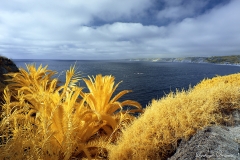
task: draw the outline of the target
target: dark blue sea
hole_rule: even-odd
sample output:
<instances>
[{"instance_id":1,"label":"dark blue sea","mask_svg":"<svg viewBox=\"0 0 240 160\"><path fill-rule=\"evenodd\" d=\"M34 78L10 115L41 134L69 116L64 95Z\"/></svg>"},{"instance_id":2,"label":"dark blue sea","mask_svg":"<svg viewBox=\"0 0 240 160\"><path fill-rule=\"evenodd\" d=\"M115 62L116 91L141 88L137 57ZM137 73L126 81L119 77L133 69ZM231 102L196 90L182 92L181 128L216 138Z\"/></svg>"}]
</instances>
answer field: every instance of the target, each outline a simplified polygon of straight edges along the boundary
<instances>
[{"instance_id":1,"label":"dark blue sea","mask_svg":"<svg viewBox=\"0 0 240 160\"><path fill-rule=\"evenodd\" d=\"M217 75L226 75L240 72L240 66L224 65L220 65L200 63L174 63L152 62L130 61L88 61L54 60L13 60L18 67L26 68L25 64L35 63L37 67L41 64L44 66L48 64L48 69L57 71L58 73L59 80L65 82L65 71L75 64L78 71L82 73L82 77L100 74L105 75L114 75L116 83L123 81L119 86L116 92L127 89L128 90L134 91L123 96L121 100L128 99L135 100L142 104L143 108L150 103L152 99L158 99L162 97L171 91L176 91L176 89L188 89L190 85L193 86L197 84L205 78L211 78ZM84 81L80 81L80 86L85 87Z\"/></svg>"}]
</instances>

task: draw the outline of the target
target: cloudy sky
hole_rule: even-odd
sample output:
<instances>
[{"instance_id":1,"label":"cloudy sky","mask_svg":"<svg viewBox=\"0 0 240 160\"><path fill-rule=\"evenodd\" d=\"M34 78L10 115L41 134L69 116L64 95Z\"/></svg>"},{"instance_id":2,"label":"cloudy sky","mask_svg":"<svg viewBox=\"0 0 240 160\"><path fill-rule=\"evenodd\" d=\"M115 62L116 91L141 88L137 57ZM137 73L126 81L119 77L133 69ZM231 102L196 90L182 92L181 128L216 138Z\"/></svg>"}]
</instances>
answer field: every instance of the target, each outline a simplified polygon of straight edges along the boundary
<instances>
[{"instance_id":1,"label":"cloudy sky","mask_svg":"<svg viewBox=\"0 0 240 160\"><path fill-rule=\"evenodd\" d=\"M0 54L9 58L16 59L102 59L112 59L169 57L202 56L210 56L235 55L240 54L240 0L67 0L63 1L55 0L0 0Z\"/></svg>"}]
</instances>

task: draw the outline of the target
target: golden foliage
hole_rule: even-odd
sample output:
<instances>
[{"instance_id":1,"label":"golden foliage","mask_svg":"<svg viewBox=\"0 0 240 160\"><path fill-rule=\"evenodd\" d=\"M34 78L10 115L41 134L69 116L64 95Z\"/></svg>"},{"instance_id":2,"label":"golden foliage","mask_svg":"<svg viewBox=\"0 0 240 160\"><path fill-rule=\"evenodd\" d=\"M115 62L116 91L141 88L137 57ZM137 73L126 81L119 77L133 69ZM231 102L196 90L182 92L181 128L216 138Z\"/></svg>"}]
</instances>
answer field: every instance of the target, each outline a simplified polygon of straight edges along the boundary
<instances>
[{"instance_id":1,"label":"golden foliage","mask_svg":"<svg viewBox=\"0 0 240 160\"><path fill-rule=\"evenodd\" d=\"M120 116L124 114L127 111L122 109L126 106L132 106L136 108L137 109L129 109L128 108L127 113L134 113L143 111L141 106L138 102L131 100L126 100L122 102L117 101L122 97L122 96L130 92L130 90L124 90L118 93L117 95L113 96L114 93L121 82L120 82L114 86L114 77L110 75L104 76L100 74L95 77L94 79L94 77L87 79L85 78L83 79L86 84L88 89L89 89L89 93L83 93L82 97L84 97L87 105L90 109L94 111L101 116L103 121L107 123L102 128L106 135L109 137L111 136L112 140L116 140L116 135L112 134L118 129L119 125L119 123L122 124L126 118L120 118L124 116ZM134 116L132 116L128 115L129 120L134 119Z\"/></svg>"},{"instance_id":2,"label":"golden foliage","mask_svg":"<svg viewBox=\"0 0 240 160\"><path fill-rule=\"evenodd\" d=\"M83 79L89 89L89 93L84 93L81 87L76 85L80 79L80 75L75 72L75 68L71 67L66 73L66 81L63 85L59 86L58 79L52 77L57 73L41 66L37 70L34 65L27 65L27 71L21 68L19 72L9 74L11 83L4 90L4 97L5 102L2 106L2 110L0 126L0 159L61 159L86 158L90 159L95 158L122 159L165 159L173 153L177 146L179 140L187 139L201 129L209 125L218 124L222 124L229 125L234 123L231 113L235 110L240 110L240 74L236 74L204 80L193 88L186 91L176 91L176 93L171 93L159 100L153 100L142 115L137 120L131 113L142 112L141 106L138 102L130 100L118 101L121 97L130 92L129 90L124 90L116 94L113 94L120 83L115 84L113 76L104 76L100 75ZM134 122L129 126L125 127L130 121Z\"/></svg>"},{"instance_id":3,"label":"golden foliage","mask_svg":"<svg viewBox=\"0 0 240 160\"><path fill-rule=\"evenodd\" d=\"M126 113L121 113L121 111L114 113L119 108L126 105L133 105L141 109L140 104L134 101L117 102L118 98L124 95L125 91L121 92L110 101L111 95L118 85L113 88L108 88L111 94L105 94L106 90L94 90L92 86L96 86L105 84L108 76L103 77L98 75L97 81L88 84L90 93L83 93L81 88L75 84L80 80L80 75L74 72L76 68L72 67L66 73L66 82L62 86L58 86L58 79L52 77L57 73L41 66L37 70L34 65L27 65L27 71L21 68L20 72L7 74L13 78L8 81L12 82L4 91L4 98L5 102L2 106L3 112L1 116L2 120L0 124L1 144L1 148L0 159L62 159L81 158L86 157L90 159L99 155L104 156L111 137L113 133L122 126L124 121L133 116ZM100 96L100 99L110 100L99 106L99 98L94 96ZM110 76L110 85L114 86L114 78ZM92 101L98 101L94 105ZM89 82L86 78L84 82ZM14 96L14 100L10 99ZM104 130L104 134L100 133Z\"/></svg>"},{"instance_id":4,"label":"golden foliage","mask_svg":"<svg viewBox=\"0 0 240 160\"><path fill-rule=\"evenodd\" d=\"M126 106L133 106L137 108L139 110L134 110L134 112L138 111L141 112L141 106L138 102L129 100L126 100L122 102L119 102L118 99L122 97L124 95L132 91L128 90L123 90L113 97L113 94L118 86L121 82L120 82L114 86L114 77L110 75L108 76L104 76L104 77L100 74L93 78L89 77L89 79L83 79L87 86L90 92L91 93L85 93L86 97L86 101L90 108L100 113L108 114L112 115L113 114L118 110L120 109L122 112L123 107Z\"/></svg>"},{"instance_id":5,"label":"golden foliage","mask_svg":"<svg viewBox=\"0 0 240 160\"><path fill-rule=\"evenodd\" d=\"M173 153L177 146L178 141L182 139L187 139L197 132L196 131L201 129L209 125L218 124L229 124L233 123L231 113L235 110L240 109L240 73L227 76L219 77L204 80L193 88L186 91L178 91L175 93L171 93L159 100L153 100L151 104L147 108L142 116L135 120L133 124L123 132L122 136L116 145L111 147L109 157L111 159L139 159L137 160L146 159L166 159Z\"/></svg>"}]
</instances>

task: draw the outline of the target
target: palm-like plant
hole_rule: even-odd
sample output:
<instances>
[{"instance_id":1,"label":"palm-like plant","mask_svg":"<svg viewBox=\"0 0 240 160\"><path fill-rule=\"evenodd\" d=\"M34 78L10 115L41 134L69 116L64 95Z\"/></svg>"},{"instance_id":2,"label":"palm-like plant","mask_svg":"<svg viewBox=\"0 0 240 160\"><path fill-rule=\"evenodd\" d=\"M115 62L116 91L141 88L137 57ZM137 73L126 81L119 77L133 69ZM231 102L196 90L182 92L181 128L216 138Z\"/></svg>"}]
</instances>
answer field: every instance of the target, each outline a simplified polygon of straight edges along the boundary
<instances>
[{"instance_id":1,"label":"palm-like plant","mask_svg":"<svg viewBox=\"0 0 240 160\"><path fill-rule=\"evenodd\" d=\"M96 78L92 77L92 79L89 75L89 79L84 78L83 80L86 84L88 89L89 89L89 93L82 93L82 97L85 97L87 106L101 116L102 120L106 122L106 124L102 128L105 132L105 134L109 137L110 135L112 139L113 139L117 138L113 136L113 132L114 132L119 128L119 124L120 124L130 119L130 120L134 118L134 116L130 116L129 114L125 114L127 111L127 113L131 113L142 112L142 108L140 104L138 102L131 100L126 100L122 102L118 101L122 96L132 91L128 90L124 90L113 96L114 93L121 82L120 82L115 85L115 79L112 75L103 76L100 74L96 76ZM129 106L135 107L135 109L125 110L124 111L124 107L126 107Z\"/></svg>"},{"instance_id":2,"label":"palm-like plant","mask_svg":"<svg viewBox=\"0 0 240 160\"><path fill-rule=\"evenodd\" d=\"M121 97L130 91L124 90L111 99L113 93L119 84L114 87L114 77L110 76L97 76L95 81L84 79L89 88L90 93L83 93L81 88L76 85L80 79L80 75L75 72L75 67L71 67L66 73L66 82L62 86L58 86L58 78L52 78L56 72L49 70L45 67L39 66L38 70L34 65L27 65L27 71L21 68L19 72L7 74L13 79L9 79L12 83L5 88L4 94L5 104L2 105L3 111L1 116L2 120L0 124L0 131L5 143L2 147L3 151L0 155L1 158L15 156L25 158L30 154L33 159L45 158L45 159L57 157L63 159L69 159L83 154L90 159L93 155L97 155L95 148L106 146L108 143L101 133L103 131L105 132L104 136L110 137L113 133L121 124L121 122L133 116L125 113L122 108L127 105L131 105L136 107L139 112L142 106L137 102L128 100L121 102L116 101ZM115 113L119 110L118 114Z\"/></svg>"},{"instance_id":3,"label":"palm-like plant","mask_svg":"<svg viewBox=\"0 0 240 160\"><path fill-rule=\"evenodd\" d=\"M114 87L115 82L115 78L111 75L103 76L100 74L95 77L97 78L91 78L89 75L89 79L83 79L86 84L88 89L89 89L89 93L85 93L84 95L86 98L87 96L86 101L89 107L93 110L98 112L99 113L112 115L117 112L115 111L121 110L118 112L124 112L123 107L128 106L133 106L138 109L132 109L128 111L131 112L139 112L143 111L141 106L138 102L131 100L126 100L122 102L117 101L122 97L122 96L132 91L128 90L123 90L113 97L113 94L121 82L117 83Z\"/></svg>"},{"instance_id":4,"label":"palm-like plant","mask_svg":"<svg viewBox=\"0 0 240 160\"><path fill-rule=\"evenodd\" d=\"M18 100L21 100L21 102L25 101L26 102L27 101L29 105L32 105L28 108L32 111L28 111L33 115L37 111L41 109L39 108L52 94L57 93L56 91L58 80L57 78L52 78L56 73L55 71L47 70L47 65L43 68L41 64L37 70L35 66L36 65L27 65L27 71L22 68L19 69L19 72L6 74L11 77L13 78L11 79L7 80L11 82L8 86L9 90L10 90L12 95ZM48 106L47 111L48 109L48 114L50 114L51 110Z\"/></svg>"},{"instance_id":5,"label":"palm-like plant","mask_svg":"<svg viewBox=\"0 0 240 160\"><path fill-rule=\"evenodd\" d=\"M90 158L90 153L88 153L87 144L89 139L98 132L99 129L104 125L98 115L88 108L84 107L84 99L80 99L80 93L82 92L82 88L76 86L76 84L80 78L78 74L75 73L75 68L71 67L66 73L66 81L64 85L58 87L57 84L58 80L50 78L56 73L47 69L46 71L47 66L43 68L41 66L37 69L32 65L27 65L28 72L22 69L21 68L19 73L8 74L14 78L11 79L12 83L5 90L4 98L6 103L3 106L4 111L2 116L3 118L1 125L1 130L8 128L12 134L4 138L18 137L22 134L37 134L43 137L42 141L45 144L40 144L39 148L44 152L44 148L48 153L57 154L61 151L64 158L68 159L72 156L84 152ZM19 143L20 139L17 141L9 139L9 145L13 147L12 143ZM15 96L15 102L10 100L13 93ZM25 143L29 140L23 138L21 143ZM58 150L53 151L51 145L55 146ZM29 121L36 128L29 127ZM21 132L23 128L28 131ZM36 146L28 146L32 148L36 148ZM18 151L15 147L14 151ZM19 148L19 150L23 150L23 148ZM47 146L47 144L52 144Z\"/></svg>"}]
</instances>

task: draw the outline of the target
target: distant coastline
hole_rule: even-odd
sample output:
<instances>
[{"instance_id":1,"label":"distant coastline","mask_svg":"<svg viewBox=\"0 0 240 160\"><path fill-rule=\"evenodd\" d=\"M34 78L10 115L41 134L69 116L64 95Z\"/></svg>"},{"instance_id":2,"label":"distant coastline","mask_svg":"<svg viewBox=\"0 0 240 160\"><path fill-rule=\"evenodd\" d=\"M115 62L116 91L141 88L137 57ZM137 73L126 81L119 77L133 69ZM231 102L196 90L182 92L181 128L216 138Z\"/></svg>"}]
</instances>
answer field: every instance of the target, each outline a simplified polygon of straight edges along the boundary
<instances>
[{"instance_id":1,"label":"distant coastline","mask_svg":"<svg viewBox=\"0 0 240 160\"><path fill-rule=\"evenodd\" d=\"M120 59L96 60L83 60L79 59L75 60L68 59L70 60L56 59L24 59L25 62L40 61L137 61L156 62L169 62L174 63L172 62L181 63L207 63L221 65L225 65L240 66L240 55L232 55L230 56L221 56L203 57L189 57L171 58L140 58L124 59ZM23 59L14 59L13 61L19 62L17 61L23 61L24 60Z\"/></svg>"},{"instance_id":2,"label":"distant coastline","mask_svg":"<svg viewBox=\"0 0 240 160\"><path fill-rule=\"evenodd\" d=\"M159 62L172 62L189 63L209 63L225 65L231 65L240 66L240 55L233 55L231 56L221 56L203 57L190 57L172 58L141 58L129 59L129 61L142 61Z\"/></svg>"}]
</instances>

